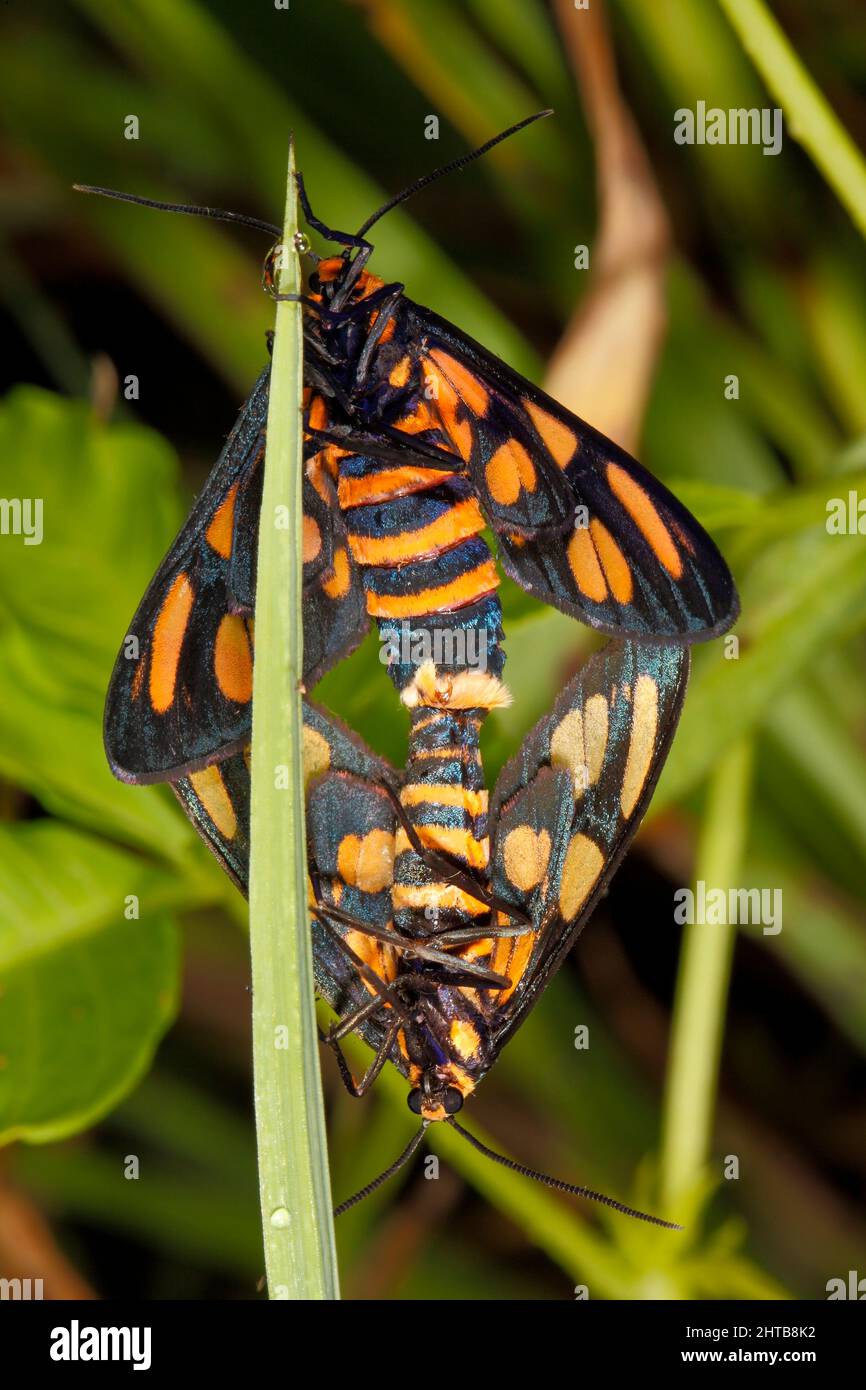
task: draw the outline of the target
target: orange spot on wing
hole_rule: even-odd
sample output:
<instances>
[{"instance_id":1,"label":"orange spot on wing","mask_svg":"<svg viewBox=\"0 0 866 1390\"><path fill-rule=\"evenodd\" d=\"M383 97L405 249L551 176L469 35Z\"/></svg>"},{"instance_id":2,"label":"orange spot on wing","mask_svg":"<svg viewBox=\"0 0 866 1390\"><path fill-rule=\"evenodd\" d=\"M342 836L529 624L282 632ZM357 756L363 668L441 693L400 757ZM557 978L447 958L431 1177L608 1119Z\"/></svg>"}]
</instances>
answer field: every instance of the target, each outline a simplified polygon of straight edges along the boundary
<instances>
[{"instance_id":1,"label":"orange spot on wing","mask_svg":"<svg viewBox=\"0 0 866 1390\"><path fill-rule=\"evenodd\" d=\"M134 702L139 698L143 684L143 680L145 668L145 662L139 658L133 677L131 688L131 697Z\"/></svg>"},{"instance_id":2,"label":"orange spot on wing","mask_svg":"<svg viewBox=\"0 0 866 1390\"><path fill-rule=\"evenodd\" d=\"M194 592L186 575L182 573L176 577L159 612L154 629L149 685L150 700L154 710L160 714L168 710L174 699L177 670L182 646L194 600Z\"/></svg>"},{"instance_id":3,"label":"orange spot on wing","mask_svg":"<svg viewBox=\"0 0 866 1390\"><path fill-rule=\"evenodd\" d=\"M498 938L490 960L491 970L508 978L510 982L509 986L493 997L496 1007L501 1006L511 997L528 965L532 952L537 940L536 934L529 932L521 936L513 938Z\"/></svg>"},{"instance_id":4,"label":"orange spot on wing","mask_svg":"<svg viewBox=\"0 0 866 1390\"><path fill-rule=\"evenodd\" d=\"M251 700L253 663L248 632L244 619L236 614L225 614L219 623L214 646L214 669L218 685L225 698L244 704Z\"/></svg>"},{"instance_id":5,"label":"orange spot on wing","mask_svg":"<svg viewBox=\"0 0 866 1390\"><path fill-rule=\"evenodd\" d=\"M411 370L411 361L408 355L402 358L392 369L389 375L389 384L397 388L403 388L408 382Z\"/></svg>"},{"instance_id":6,"label":"orange spot on wing","mask_svg":"<svg viewBox=\"0 0 866 1390\"><path fill-rule=\"evenodd\" d=\"M607 584L591 537L587 528L576 528L573 533L567 548L567 555L570 568L580 591L593 602L602 602L608 596Z\"/></svg>"},{"instance_id":7,"label":"orange spot on wing","mask_svg":"<svg viewBox=\"0 0 866 1390\"><path fill-rule=\"evenodd\" d=\"M319 555L322 545L321 532L317 521L312 516L304 515L302 522L302 557L304 565L309 563Z\"/></svg>"},{"instance_id":8,"label":"orange spot on wing","mask_svg":"<svg viewBox=\"0 0 866 1390\"><path fill-rule=\"evenodd\" d=\"M361 931L350 930L345 933L346 943L354 953L382 979L388 982L393 981L397 972L397 955L393 947L386 943L380 943ZM365 986L372 993L376 993L372 985L362 976ZM405 1053L405 1040L402 1045L402 1049Z\"/></svg>"},{"instance_id":9,"label":"orange spot on wing","mask_svg":"<svg viewBox=\"0 0 866 1390\"><path fill-rule=\"evenodd\" d=\"M590 524L590 531L609 586L614 597L620 604L627 604L631 602L633 594L633 583L630 567L623 553L607 529L599 520L593 519Z\"/></svg>"},{"instance_id":10,"label":"orange spot on wing","mask_svg":"<svg viewBox=\"0 0 866 1390\"><path fill-rule=\"evenodd\" d=\"M327 450L323 450L314 455L307 461L305 468L308 479L319 495L326 503L331 504L333 499L332 493L326 480L328 470L326 468L326 458Z\"/></svg>"},{"instance_id":11,"label":"orange spot on wing","mask_svg":"<svg viewBox=\"0 0 866 1390\"><path fill-rule=\"evenodd\" d=\"M341 547L334 553L333 568L333 576L328 580L323 582L322 589L328 597L335 600L345 597L349 590L351 582L351 573L348 554L345 548Z\"/></svg>"},{"instance_id":12,"label":"orange spot on wing","mask_svg":"<svg viewBox=\"0 0 866 1390\"><path fill-rule=\"evenodd\" d=\"M543 442L560 468L565 468L573 457L578 443L577 438L573 431L552 414L539 406L528 398L523 398L523 404Z\"/></svg>"},{"instance_id":13,"label":"orange spot on wing","mask_svg":"<svg viewBox=\"0 0 866 1390\"><path fill-rule=\"evenodd\" d=\"M579 831L571 838L562 867L559 891L559 907L563 917L568 923L575 918L592 891L604 867L604 855L594 841Z\"/></svg>"},{"instance_id":14,"label":"orange spot on wing","mask_svg":"<svg viewBox=\"0 0 866 1390\"><path fill-rule=\"evenodd\" d=\"M320 430L326 430L328 423L328 419L327 408L324 400L320 395L313 398L309 411L309 424L311 429Z\"/></svg>"},{"instance_id":15,"label":"orange spot on wing","mask_svg":"<svg viewBox=\"0 0 866 1390\"><path fill-rule=\"evenodd\" d=\"M612 491L640 530L660 562L676 580L682 576L682 560L668 529L647 493L622 466L614 463L607 463L607 479Z\"/></svg>"},{"instance_id":16,"label":"orange spot on wing","mask_svg":"<svg viewBox=\"0 0 866 1390\"><path fill-rule=\"evenodd\" d=\"M205 534L206 540L213 550L226 559L230 558L232 539L235 504L238 487L236 482L231 488L214 514Z\"/></svg>"},{"instance_id":17,"label":"orange spot on wing","mask_svg":"<svg viewBox=\"0 0 866 1390\"><path fill-rule=\"evenodd\" d=\"M425 389L436 403L436 409L443 429L463 460L468 461L472 453L473 435L469 414L482 415L486 409L488 398L481 385L471 378L481 395L470 391L468 397L460 391L455 381L441 370L440 362L453 363L447 355L436 350L421 361L425 382ZM476 410L472 400L481 408ZM454 362L454 367L460 368L460 364Z\"/></svg>"},{"instance_id":18,"label":"orange spot on wing","mask_svg":"<svg viewBox=\"0 0 866 1390\"><path fill-rule=\"evenodd\" d=\"M478 416L483 416L486 412L489 402L489 394L484 386L474 373L463 364L439 348L433 348L428 355L437 365L441 372L454 388L468 409Z\"/></svg>"},{"instance_id":19,"label":"orange spot on wing","mask_svg":"<svg viewBox=\"0 0 866 1390\"><path fill-rule=\"evenodd\" d=\"M413 411L395 423L395 427L402 432L413 434L436 428L438 422L434 417L426 400L422 398L418 402Z\"/></svg>"},{"instance_id":20,"label":"orange spot on wing","mask_svg":"<svg viewBox=\"0 0 866 1390\"><path fill-rule=\"evenodd\" d=\"M510 883L522 893L528 893L542 882L548 866L551 850L551 836L545 828L536 832L532 826L525 824L516 826L508 832L503 843L502 854L505 871Z\"/></svg>"},{"instance_id":21,"label":"orange spot on wing","mask_svg":"<svg viewBox=\"0 0 866 1390\"><path fill-rule=\"evenodd\" d=\"M512 506L517 500L522 488L533 493L537 485L537 475L529 455L525 448L515 439L507 439L492 456L486 465L485 474L488 487L494 500L502 506Z\"/></svg>"}]
</instances>

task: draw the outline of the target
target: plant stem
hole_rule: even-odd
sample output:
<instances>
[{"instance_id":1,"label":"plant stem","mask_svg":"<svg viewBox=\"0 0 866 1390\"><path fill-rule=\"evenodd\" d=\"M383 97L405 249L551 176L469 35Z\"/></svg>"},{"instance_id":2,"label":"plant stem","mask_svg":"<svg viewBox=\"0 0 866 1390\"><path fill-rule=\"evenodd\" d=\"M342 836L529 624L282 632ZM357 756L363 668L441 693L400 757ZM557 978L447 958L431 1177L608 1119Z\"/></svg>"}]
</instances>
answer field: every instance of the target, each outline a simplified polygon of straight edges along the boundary
<instances>
[{"instance_id":1,"label":"plant stem","mask_svg":"<svg viewBox=\"0 0 866 1390\"><path fill-rule=\"evenodd\" d=\"M683 1215L682 1205L695 1193L704 1171L711 1145L716 1092L730 971L736 927L696 922L685 927L674 1007L664 1110L661 1172L663 1208L676 1219ZM705 882L707 889L734 887L741 862L746 835L752 756L751 745L745 741L728 751L710 780L707 805L696 857L696 880Z\"/></svg>"},{"instance_id":2,"label":"plant stem","mask_svg":"<svg viewBox=\"0 0 866 1390\"><path fill-rule=\"evenodd\" d=\"M866 236L866 160L837 117L789 43L783 31L762 0L718 0L770 91L780 103L784 111L790 133L804 148L850 214L862 233Z\"/></svg>"},{"instance_id":3,"label":"plant stem","mask_svg":"<svg viewBox=\"0 0 866 1390\"><path fill-rule=\"evenodd\" d=\"M260 1195L268 1289L270 1298L323 1299L339 1297L314 1004L314 980L307 910L303 780L303 731L300 692L302 665L302 440L301 436L302 320L299 304L280 302L276 312L257 576L252 754L250 925L252 963L254 1076ZM294 240L297 223L293 140L290 147L282 264L277 283L281 293L298 292L300 279Z\"/></svg>"}]
</instances>

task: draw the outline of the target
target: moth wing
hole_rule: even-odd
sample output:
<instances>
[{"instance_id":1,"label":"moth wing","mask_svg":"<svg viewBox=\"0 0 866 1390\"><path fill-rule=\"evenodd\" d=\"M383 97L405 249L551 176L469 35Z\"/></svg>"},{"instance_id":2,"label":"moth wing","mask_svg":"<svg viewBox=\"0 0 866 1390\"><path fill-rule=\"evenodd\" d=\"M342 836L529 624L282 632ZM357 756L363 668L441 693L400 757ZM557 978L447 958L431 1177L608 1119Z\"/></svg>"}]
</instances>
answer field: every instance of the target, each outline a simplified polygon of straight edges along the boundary
<instances>
[{"instance_id":1,"label":"moth wing","mask_svg":"<svg viewBox=\"0 0 866 1390\"><path fill-rule=\"evenodd\" d=\"M494 943L491 967L509 977L510 989L489 996L490 1024L497 1047L502 1047L540 994L593 911L637 831L666 758L682 706L689 669L688 648L613 642L594 655L564 689L551 712L540 721L498 779L491 803L492 833L490 883L493 892L523 908L532 919L534 931Z\"/></svg>"},{"instance_id":2,"label":"moth wing","mask_svg":"<svg viewBox=\"0 0 866 1390\"><path fill-rule=\"evenodd\" d=\"M414 304L406 310L418 349L419 368L439 427L464 462L498 542L504 571L535 597L602 631L621 637L688 643L716 636L730 627L740 612L732 575L714 542L672 492L615 443L570 412L450 324Z\"/></svg>"}]
</instances>

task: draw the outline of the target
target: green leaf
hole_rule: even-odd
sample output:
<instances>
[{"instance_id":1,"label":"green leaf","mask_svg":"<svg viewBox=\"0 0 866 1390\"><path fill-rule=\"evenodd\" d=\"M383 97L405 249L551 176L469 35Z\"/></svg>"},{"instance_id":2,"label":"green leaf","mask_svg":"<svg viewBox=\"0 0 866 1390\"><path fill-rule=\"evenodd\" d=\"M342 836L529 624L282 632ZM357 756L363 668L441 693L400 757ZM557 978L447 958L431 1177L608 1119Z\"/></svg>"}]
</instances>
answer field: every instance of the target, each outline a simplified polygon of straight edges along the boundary
<instances>
[{"instance_id":1,"label":"green leaf","mask_svg":"<svg viewBox=\"0 0 866 1390\"><path fill-rule=\"evenodd\" d=\"M102 742L101 721L96 711L71 708L72 696L40 690L34 667L20 663L12 642L0 640L0 774L35 797L47 811L99 832L109 831L115 838L180 863L196 852L197 838L166 788L128 786L115 780L109 770Z\"/></svg>"},{"instance_id":2,"label":"green leaf","mask_svg":"<svg viewBox=\"0 0 866 1390\"><path fill-rule=\"evenodd\" d=\"M171 449L154 432L136 425L103 426L84 405L32 387L19 387L0 404L0 455L4 460L4 497L41 504L41 537L37 528L29 545L24 534L0 535L0 773L38 798L45 808L98 830L110 825L114 836L179 860L191 852L196 837L163 790L123 787L109 774L101 739L102 705L115 656L140 598L175 532L180 516L177 463Z\"/></svg>"},{"instance_id":3,"label":"green leaf","mask_svg":"<svg viewBox=\"0 0 866 1390\"><path fill-rule=\"evenodd\" d=\"M695 672L678 732L653 801L653 814L697 785L727 748L760 722L778 694L785 692L827 644L862 627L866 618L866 549L857 537L804 534L779 542L750 574L741 594L748 624L737 659L725 660L728 638L695 655Z\"/></svg>"},{"instance_id":4,"label":"green leaf","mask_svg":"<svg viewBox=\"0 0 866 1390\"><path fill-rule=\"evenodd\" d=\"M83 402L71 402L46 391L26 386L15 389L0 405L0 455L3 459L3 493L5 497L41 501L42 535L39 544L25 544L25 536L4 535L0 541L0 617L26 634L46 686L90 697L94 709L100 708L111 667L130 618L180 520L177 461L169 446L155 432L137 425L102 425ZM4 670L3 681L15 679Z\"/></svg>"},{"instance_id":5,"label":"green leaf","mask_svg":"<svg viewBox=\"0 0 866 1390\"><path fill-rule=\"evenodd\" d=\"M36 1143L50 1141L86 1128L127 1094L145 1072L157 1044L175 1014L179 983L179 939L169 908L186 900L186 888L138 859L68 827L43 821L0 828L0 1144L20 1137ZM132 896L138 898L138 919L125 917Z\"/></svg>"}]
</instances>

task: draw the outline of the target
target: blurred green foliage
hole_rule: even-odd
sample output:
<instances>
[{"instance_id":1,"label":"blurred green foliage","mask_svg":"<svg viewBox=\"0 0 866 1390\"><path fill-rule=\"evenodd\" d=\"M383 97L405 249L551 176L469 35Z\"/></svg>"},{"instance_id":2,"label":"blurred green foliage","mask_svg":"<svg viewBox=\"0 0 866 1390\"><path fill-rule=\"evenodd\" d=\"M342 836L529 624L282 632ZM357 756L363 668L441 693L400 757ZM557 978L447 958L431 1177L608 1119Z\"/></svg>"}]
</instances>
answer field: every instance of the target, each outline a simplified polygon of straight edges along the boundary
<instances>
[{"instance_id":1,"label":"blurred green foliage","mask_svg":"<svg viewBox=\"0 0 866 1390\"><path fill-rule=\"evenodd\" d=\"M102 1293L134 1287L146 1296L251 1296L262 1268L249 1097L247 962L242 907L163 788L127 788L111 780L101 748L101 707L112 662L130 616L262 362L270 309L258 290L260 247L220 227L74 197L74 180L277 216L290 126L316 212L336 226L357 226L387 193L538 106L556 105L558 115L381 222L374 267L537 379L584 285L573 269L573 244L593 240L593 149L553 14L540 0L377 0L241 9L224 0L78 0L64 7L44 2L3 12L0 222L0 304L19 365L0 411L3 495L44 498L44 544L0 536L0 1134L48 1142L5 1149L3 1175L55 1218L59 1242ZM659 1199L658 1151L676 948L671 886L689 882L710 777L744 738L754 750L737 881L784 890L784 928L777 936L746 928L735 954L732 993L712 1160L684 1197L689 1232L677 1238L568 1204L485 1162L448 1132L432 1142L444 1159L440 1181L385 1188L338 1228L344 1291L358 1296L448 1298L570 1297L575 1283L602 1297L823 1297L825 1280L855 1266L864 1246L862 1104L866 1043L866 547L861 536L826 533L826 500L866 489L866 262L853 225L793 139L771 160L752 147L674 147L672 110L683 105L768 105L762 84L720 8L706 0L617 0L607 6L623 83L676 229L666 294L670 319L649 405L641 456L714 531L735 569L743 601L738 659L717 642L697 653L686 710L643 840L578 949L500 1061L473 1108L472 1127L522 1159L650 1207ZM486 729L485 758L491 778L588 645L586 632L503 585L513 706ZM855 135L866 130L866 21L842 1L782 0L775 13L835 110ZM383 1077L369 1103L356 1107L328 1074L334 1192L348 1193L394 1158L411 1125L399 1077ZM399 764L406 732L372 638L315 693ZM102 349L142 381L141 401L123 401L107 423L90 358ZM740 1181L722 1183L722 1155L740 1156ZM128 1153L143 1156L139 1182L122 1178ZM439 143L423 139L427 113L441 116ZM590 1026L590 1051L571 1045L577 1023ZM140 139L123 139L127 115L139 116ZM739 375L739 400L724 398L727 374ZM123 916L129 894L140 898L140 919Z\"/></svg>"}]
</instances>

